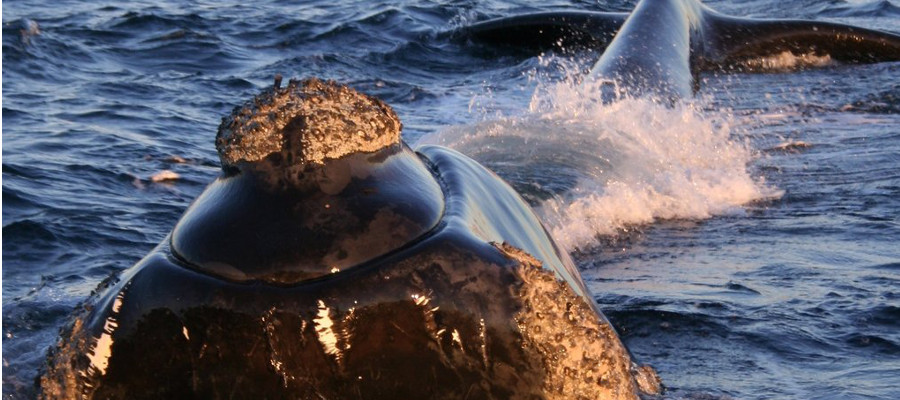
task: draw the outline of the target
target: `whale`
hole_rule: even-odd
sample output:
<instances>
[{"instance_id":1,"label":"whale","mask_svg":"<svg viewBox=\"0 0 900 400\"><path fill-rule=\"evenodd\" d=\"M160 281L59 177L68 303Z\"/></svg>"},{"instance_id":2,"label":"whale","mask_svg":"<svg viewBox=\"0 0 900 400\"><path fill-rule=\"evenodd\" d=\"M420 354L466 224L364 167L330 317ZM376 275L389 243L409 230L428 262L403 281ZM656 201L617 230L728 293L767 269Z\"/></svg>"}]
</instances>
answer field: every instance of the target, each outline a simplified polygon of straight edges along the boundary
<instances>
[{"instance_id":1,"label":"whale","mask_svg":"<svg viewBox=\"0 0 900 400\"><path fill-rule=\"evenodd\" d=\"M223 171L187 209L168 237L135 266L107 281L78 309L50 353L41 381L41 398L159 399L279 398L436 398L594 398L631 399L660 392L660 381L650 366L636 364L589 294L571 259L552 240L529 206L500 178L471 159L444 147L424 146L413 151L400 138L401 122L387 104L331 81L309 79L274 85L224 119L215 140Z\"/></svg>"},{"instance_id":2,"label":"whale","mask_svg":"<svg viewBox=\"0 0 900 400\"><path fill-rule=\"evenodd\" d=\"M561 50L565 52L591 49L602 53L587 75L587 82L606 80L615 84L615 89L603 94L604 101L613 101L624 96L643 97L670 102L691 97L699 88L699 74L706 71L721 72L745 71L751 68L751 61L787 53L799 56L810 55L829 58L837 62L850 64L900 61L900 34L825 21L741 18L722 14L695 0L641 0L631 13L572 11L548 12L511 16L475 23L459 30L458 36L467 41L534 51Z\"/></svg>"},{"instance_id":3,"label":"whale","mask_svg":"<svg viewBox=\"0 0 900 400\"><path fill-rule=\"evenodd\" d=\"M558 247L528 204L496 174L455 150L429 145L412 149L401 140L402 123L388 104L335 82L315 79L293 80L283 87L278 77L275 84L222 119L214 142L222 165L220 174L189 206L171 232L157 247L132 267L104 281L75 311L49 352L39 382L41 399L155 399L284 398L575 399L579 398L634 399L663 393L662 382L651 366L638 364L597 306L569 256ZM612 94L685 98L693 93L697 69L725 65L767 47L751 41L777 26L794 33L802 23L748 22L718 15L694 2L679 0L642 0L631 14L567 13L517 17L476 24L466 30L471 37L501 37L510 32L559 35L606 49L590 75L619 82ZM868 49L859 62L892 60L896 36L852 28ZM806 48L822 39L810 32L805 35L769 36L784 48ZM827 49L853 52L828 41Z\"/></svg>"}]
</instances>

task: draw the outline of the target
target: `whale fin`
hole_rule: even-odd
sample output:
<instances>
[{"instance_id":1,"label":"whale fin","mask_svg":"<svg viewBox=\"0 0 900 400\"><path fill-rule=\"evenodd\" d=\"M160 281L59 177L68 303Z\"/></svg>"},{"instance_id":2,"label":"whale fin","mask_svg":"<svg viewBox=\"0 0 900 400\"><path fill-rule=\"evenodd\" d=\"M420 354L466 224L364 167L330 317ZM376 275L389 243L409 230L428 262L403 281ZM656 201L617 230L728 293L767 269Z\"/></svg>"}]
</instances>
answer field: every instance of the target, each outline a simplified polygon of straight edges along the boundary
<instances>
[{"instance_id":1,"label":"whale fin","mask_svg":"<svg viewBox=\"0 0 900 400\"><path fill-rule=\"evenodd\" d=\"M642 0L636 6L615 37L591 69L590 76L595 79L612 79L619 83L619 88L604 95L607 100L613 100L622 95L641 96L648 95L661 100L673 100L689 97L693 92L695 82L692 65L693 32L700 18L700 8L687 6L700 4L682 0Z\"/></svg>"},{"instance_id":2,"label":"whale fin","mask_svg":"<svg viewBox=\"0 0 900 400\"><path fill-rule=\"evenodd\" d=\"M900 35L893 33L826 21L757 19L735 17L721 14L692 0L685 0L686 4L700 5L700 32L692 32L692 39L692 67L694 71L719 69L740 66L744 61L778 54L788 51L799 55L803 54L828 55L835 60L848 63L864 63L900 61ZM601 51L605 50L627 18L629 13L566 11L527 14L482 21L463 28L458 33L471 40L483 43L509 46L534 51L588 47Z\"/></svg>"},{"instance_id":3,"label":"whale fin","mask_svg":"<svg viewBox=\"0 0 900 400\"><path fill-rule=\"evenodd\" d=\"M504 45L531 50L540 51L552 49L565 49L575 47L588 47L602 50L609 44L629 14L625 13L604 12L569 11L567 12L546 12L521 15L484 21L462 28L459 33L465 37L479 42L497 45Z\"/></svg>"},{"instance_id":4,"label":"whale fin","mask_svg":"<svg viewBox=\"0 0 900 400\"><path fill-rule=\"evenodd\" d=\"M893 61L900 61L900 35L886 32L830 22L807 20L779 20L749 19L726 16L705 8L702 31L702 52L694 55L697 68L704 70L735 67L750 59L774 55L789 51L797 55L812 54L819 56L829 55L834 60L849 63L867 63Z\"/></svg>"}]
</instances>

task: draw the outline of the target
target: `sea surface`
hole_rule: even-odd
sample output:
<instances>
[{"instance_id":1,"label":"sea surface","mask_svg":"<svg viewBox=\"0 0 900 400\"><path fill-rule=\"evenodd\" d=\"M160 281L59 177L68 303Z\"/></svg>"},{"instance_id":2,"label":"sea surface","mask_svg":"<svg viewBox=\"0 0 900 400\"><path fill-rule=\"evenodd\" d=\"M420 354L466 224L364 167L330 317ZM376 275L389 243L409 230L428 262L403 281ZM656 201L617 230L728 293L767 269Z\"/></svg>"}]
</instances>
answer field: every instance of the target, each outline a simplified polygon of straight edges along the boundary
<instances>
[{"instance_id":1,"label":"sea surface","mask_svg":"<svg viewBox=\"0 0 900 400\"><path fill-rule=\"evenodd\" d=\"M461 27L488 18L547 10L630 11L633 1L348 1L47 1L4 1L2 17L2 391L4 400L35 398L34 378L68 315L105 278L131 266L162 240L192 200L220 171L213 141L220 118L273 82L273 76L332 78L389 102L401 117L407 143L443 143L476 158L512 183L534 206L560 244L574 255L590 290L638 360L655 366L672 399L898 399L900 390L900 63L845 66L823 57L788 55L756 60L753 72L704 74L697 97L668 108L637 98L604 105L580 78L600 53L587 49L537 54L465 42L452 34ZM900 7L895 0L750 0L738 2L712 1L706 4L730 15L829 20L900 32ZM165 170L178 179L158 181Z\"/></svg>"}]
</instances>

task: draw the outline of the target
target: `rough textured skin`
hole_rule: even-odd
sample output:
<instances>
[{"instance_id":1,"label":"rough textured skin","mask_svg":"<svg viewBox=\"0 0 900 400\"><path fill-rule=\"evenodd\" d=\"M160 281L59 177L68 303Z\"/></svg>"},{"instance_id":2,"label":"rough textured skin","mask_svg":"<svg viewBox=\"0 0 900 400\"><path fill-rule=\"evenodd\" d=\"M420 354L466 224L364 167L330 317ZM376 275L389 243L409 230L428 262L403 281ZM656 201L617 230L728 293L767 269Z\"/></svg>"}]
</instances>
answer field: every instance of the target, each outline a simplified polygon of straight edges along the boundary
<instances>
[{"instance_id":1,"label":"rough textured skin","mask_svg":"<svg viewBox=\"0 0 900 400\"><path fill-rule=\"evenodd\" d=\"M74 318L70 325L64 328L55 347L53 347L48 355L48 366L46 371L39 379L41 390L40 399L74 399L80 397L79 388L83 374L78 373L76 358L89 348L87 341L91 338L83 332L83 319L84 309L79 309L75 311L78 316Z\"/></svg>"},{"instance_id":2,"label":"rough textured skin","mask_svg":"<svg viewBox=\"0 0 900 400\"><path fill-rule=\"evenodd\" d=\"M293 80L284 88L274 87L257 96L245 105L234 110L230 116L223 119L217 134L216 145L223 168L234 167L241 162L257 162L273 155L279 155L283 166L295 166L309 164L321 164L328 159L335 159L357 152L372 152L400 142L401 123L391 108L379 99L362 94L350 88L331 81L323 81L316 79L306 79L301 81Z\"/></svg>"},{"instance_id":3,"label":"rough textured skin","mask_svg":"<svg viewBox=\"0 0 900 400\"><path fill-rule=\"evenodd\" d=\"M540 262L525 252L506 243L494 245L506 255L519 263L516 273L523 283L518 294L522 308L515 318L522 336L523 348L540 355L545 371L543 378L544 398L561 400L578 399L634 399L639 388L643 394L659 395L661 388L656 377L657 386L638 384L642 380L653 380L655 373L648 365L638 369L631 361L628 352L611 326L600 319L590 306L565 283L543 268Z\"/></svg>"},{"instance_id":4,"label":"rough textured skin","mask_svg":"<svg viewBox=\"0 0 900 400\"><path fill-rule=\"evenodd\" d=\"M402 256L354 276L336 276L332 286L281 288L224 283L183 269L153 254L138 266L141 271L111 286L114 302L96 302L96 311L109 310L98 320L90 308L80 309L72 326L64 332L58 348L49 358L49 368L42 380L42 399L234 399L354 399L637 399L639 394L633 363L613 331L573 290L533 257L509 244L483 244L445 233ZM99 333L83 328L89 325L105 326ZM102 336L112 338L105 345Z\"/></svg>"}]
</instances>

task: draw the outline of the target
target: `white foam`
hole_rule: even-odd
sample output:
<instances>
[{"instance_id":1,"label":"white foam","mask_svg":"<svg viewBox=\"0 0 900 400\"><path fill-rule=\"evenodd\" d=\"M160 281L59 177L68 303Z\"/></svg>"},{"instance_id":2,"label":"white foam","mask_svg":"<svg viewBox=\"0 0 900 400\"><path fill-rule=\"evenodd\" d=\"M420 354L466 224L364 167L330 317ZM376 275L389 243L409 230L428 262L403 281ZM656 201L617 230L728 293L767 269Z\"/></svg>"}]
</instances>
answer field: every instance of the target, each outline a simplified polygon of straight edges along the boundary
<instances>
[{"instance_id":1,"label":"white foam","mask_svg":"<svg viewBox=\"0 0 900 400\"><path fill-rule=\"evenodd\" d=\"M823 55L818 55L814 53L799 54L795 54L790 51L785 51L780 53L768 56L745 60L741 63L744 68L752 71L773 72L788 71L806 68L824 67L834 64L831 56L827 54Z\"/></svg>"},{"instance_id":2,"label":"white foam","mask_svg":"<svg viewBox=\"0 0 900 400\"><path fill-rule=\"evenodd\" d=\"M704 219L716 215L742 212L742 205L757 200L780 196L780 192L770 187L760 178L751 176L747 168L755 154L734 128L731 113L702 111L689 102L667 107L647 99L624 99L606 104L598 101L601 82L594 84L569 82L538 86L527 111L522 115L465 127L456 127L421 140L451 146L496 170L523 193L533 186L538 194L553 192L552 197L544 196L537 206L538 212L556 240L569 251L591 246L599 235L609 235L638 224L646 224L661 219Z\"/></svg>"}]
</instances>

